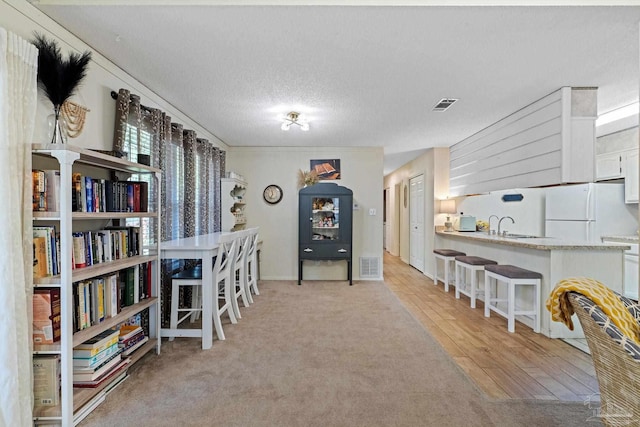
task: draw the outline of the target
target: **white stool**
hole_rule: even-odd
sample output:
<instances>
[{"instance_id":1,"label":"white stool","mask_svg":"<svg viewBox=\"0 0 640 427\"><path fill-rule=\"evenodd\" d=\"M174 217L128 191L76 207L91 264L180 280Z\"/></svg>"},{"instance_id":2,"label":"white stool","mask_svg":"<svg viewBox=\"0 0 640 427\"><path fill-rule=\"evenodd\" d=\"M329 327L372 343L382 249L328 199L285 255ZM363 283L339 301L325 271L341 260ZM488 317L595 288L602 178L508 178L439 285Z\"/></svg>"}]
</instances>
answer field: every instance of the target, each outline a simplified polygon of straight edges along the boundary
<instances>
[{"instance_id":1,"label":"white stool","mask_svg":"<svg viewBox=\"0 0 640 427\"><path fill-rule=\"evenodd\" d=\"M259 227L247 229L249 236L249 244L246 255L245 274L245 278L244 282L246 287L246 295L249 303L253 303L252 290L255 295L259 295L259 292L257 284L258 280L258 262L257 257L258 249L257 251L258 243L258 233Z\"/></svg>"},{"instance_id":2,"label":"white stool","mask_svg":"<svg viewBox=\"0 0 640 427\"><path fill-rule=\"evenodd\" d=\"M484 293L484 288L479 288L478 273L483 271L486 265L497 264L496 261L491 260L475 256L455 256L455 275L456 291L455 295L458 300L461 293L470 297L470 308L476 308L476 303L477 293ZM470 281L468 284L466 280L467 271L470 272Z\"/></svg>"},{"instance_id":3,"label":"white stool","mask_svg":"<svg viewBox=\"0 0 640 427\"><path fill-rule=\"evenodd\" d=\"M190 317L190 324L199 318L202 311L202 303L200 293L202 285L202 277L201 264L196 266L182 271L176 274L171 277L171 285L172 289L171 294L170 317L170 329L177 329L178 325L183 322L186 318ZM180 287L191 287L191 307L179 308ZM179 317L180 313L186 313L183 317ZM170 341L174 340L175 336L169 338Z\"/></svg>"},{"instance_id":4,"label":"white stool","mask_svg":"<svg viewBox=\"0 0 640 427\"><path fill-rule=\"evenodd\" d=\"M443 282L445 292L449 292L449 286L450 284L455 286L455 282L451 282L450 276L451 274L451 269L455 264L455 256L465 256L466 253L454 250L448 249L434 249L433 251L435 259L434 285L437 285L439 279ZM439 278L438 273L438 260L442 260L444 267L444 276Z\"/></svg>"},{"instance_id":5,"label":"white stool","mask_svg":"<svg viewBox=\"0 0 640 427\"><path fill-rule=\"evenodd\" d=\"M533 329L535 333L540 333L540 290L542 274L510 265L487 265L485 268L485 306L484 313L485 317L490 317L490 311L492 310L506 318L508 322L508 331L512 333L515 331L515 315L525 315L534 317L534 324ZM534 286L534 297L533 308L528 310L516 309L515 304L516 286ZM498 298L498 288L501 283L507 286L507 298ZM496 287L496 297L491 297L491 286L495 280ZM507 302L507 310L506 312L497 307L497 304Z\"/></svg>"},{"instance_id":6,"label":"white stool","mask_svg":"<svg viewBox=\"0 0 640 427\"><path fill-rule=\"evenodd\" d=\"M212 271L213 283L203 283L201 265L174 275L172 279L172 288L170 322L170 328L161 330L161 337L167 337L171 340L176 337L203 337L203 328L178 328L178 324L191 315L193 321L196 315L205 311L202 307L211 308L213 319L202 317L202 324L213 321L218 338L223 341L225 337L222 327L221 318L222 314L226 312L232 324L237 323L232 304L232 288L235 282L232 277L233 261L236 256L237 247L236 236L233 232L220 236L218 249ZM180 286L191 286L193 290L200 288L200 292L196 291L192 294L191 307L179 309L179 302ZM213 298L205 301L202 297L202 286L213 286ZM186 312L188 313L178 320L179 312Z\"/></svg>"},{"instance_id":7,"label":"white stool","mask_svg":"<svg viewBox=\"0 0 640 427\"><path fill-rule=\"evenodd\" d=\"M233 310L236 318L239 319L241 318L238 301L238 297L242 298L244 308L245 307L249 307L249 302L246 293L246 287L245 283L246 277L246 257L249 246L249 238L250 238L248 230L242 230L234 233L236 237L236 252L234 257L231 275L232 280L231 287L231 291L232 295L231 300Z\"/></svg>"}]
</instances>

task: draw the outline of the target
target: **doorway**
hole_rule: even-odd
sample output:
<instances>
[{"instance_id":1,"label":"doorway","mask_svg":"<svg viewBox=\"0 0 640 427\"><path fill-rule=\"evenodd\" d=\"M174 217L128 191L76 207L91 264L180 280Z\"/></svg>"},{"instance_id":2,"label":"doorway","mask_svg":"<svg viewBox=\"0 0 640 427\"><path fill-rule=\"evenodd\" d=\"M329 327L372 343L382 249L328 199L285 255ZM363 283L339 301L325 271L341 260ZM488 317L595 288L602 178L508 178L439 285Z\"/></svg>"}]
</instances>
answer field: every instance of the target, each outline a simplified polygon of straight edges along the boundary
<instances>
[{"instance_id":1,"label":"doorway","mask_svg":"<svg viewBox=\"0 0 640 427\"><path fill-rule=\"evenodd\" d=\"M424 175L419 175L410 179L409 215L410 229L410 265L424 273L424 252L425 248L424 227Z\"/></svg>"}]
</instances>

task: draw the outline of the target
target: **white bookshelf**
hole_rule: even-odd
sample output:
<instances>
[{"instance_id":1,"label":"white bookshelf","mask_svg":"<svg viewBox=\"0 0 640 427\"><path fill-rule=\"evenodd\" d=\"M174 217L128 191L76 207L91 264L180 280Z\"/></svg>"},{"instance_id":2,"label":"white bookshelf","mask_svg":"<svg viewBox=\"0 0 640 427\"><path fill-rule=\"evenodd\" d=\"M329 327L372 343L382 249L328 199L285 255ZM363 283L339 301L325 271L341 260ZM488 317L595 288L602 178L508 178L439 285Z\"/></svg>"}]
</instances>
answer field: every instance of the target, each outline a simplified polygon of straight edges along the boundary
<instances>
[{"instance_id":1,"label":"white bookshelf","mask_svg":"<svg viewBox=\"0 0 640 427\"><path fill-rule=\"evenodd\" d=\"M53 345L34 345L34 355L59 354L61 359L61 388L59 405L34 410L34 424L58 424L64 426L73 426L79 422L104 400L107 393L112 391L126 376L126 370L103 383L97 388L73 388L73 347L106 330L116 326L144 310L149 309L149 341L130 356L130 366L151 351L160 352L159 328L160 324L159 284L160 276L159 246L160 236L160 170L113 156L67 144L32 144L35 168L39 157L55 159L60 171L60 212L33 212L34 225L54 225L60 234L60 274L34 280L34 287L59 287L61 308L61 340ZM123 307L118 314L81 331L73 332L73 283L140 265L150 261L151 275L151 297L141 300L133 305ZM72 212L72 172L83 165L108 172L113 171L140 174L150 174L155 182L155 198L149 197L148 212ZM153 238L151 244L142 248L141 254L76 269L72 269L72 233L78 225L91 228L94 222L103 223L115 220L125 220L132 218L153 218L154 227L150 231Z\"/></svg>"}]
</instances>

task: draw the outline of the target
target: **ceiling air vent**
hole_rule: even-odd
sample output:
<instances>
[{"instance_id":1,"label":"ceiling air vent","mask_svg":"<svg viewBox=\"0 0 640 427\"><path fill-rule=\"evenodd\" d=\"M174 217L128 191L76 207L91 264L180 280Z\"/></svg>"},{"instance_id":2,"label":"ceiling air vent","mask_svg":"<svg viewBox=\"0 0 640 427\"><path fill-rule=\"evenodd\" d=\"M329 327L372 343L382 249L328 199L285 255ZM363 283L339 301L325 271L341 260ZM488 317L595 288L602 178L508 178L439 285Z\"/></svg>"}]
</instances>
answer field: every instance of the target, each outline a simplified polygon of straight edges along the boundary
<instances>
[{"instance_id":1,"label":"ceiling air vent","mask_svg":"<svg viewBox=\"0 0 640 427\"><path fill-rule=\"evenodd\" d=\"M445 111L459 99L447 98L443 98L434 106L433 111L441 112Z\"/></svg>"}]
</instances>

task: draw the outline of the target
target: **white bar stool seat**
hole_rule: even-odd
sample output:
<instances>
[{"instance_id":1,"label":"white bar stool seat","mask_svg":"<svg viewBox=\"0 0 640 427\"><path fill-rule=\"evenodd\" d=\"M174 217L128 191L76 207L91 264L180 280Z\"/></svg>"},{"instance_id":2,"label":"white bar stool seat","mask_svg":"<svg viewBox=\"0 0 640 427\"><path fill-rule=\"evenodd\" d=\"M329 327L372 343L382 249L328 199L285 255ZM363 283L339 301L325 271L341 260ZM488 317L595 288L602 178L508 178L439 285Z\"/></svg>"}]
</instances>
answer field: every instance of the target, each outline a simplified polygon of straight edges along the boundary
<instances>
[{"instance_id":1,"label":"white bar stool seat","mask_svg":"<svg viewBox=\"0 0 640 427\"><path fill-rule=\"evenodd\" d=\"M484 313L485 317L490 317L490 311L494 311L507 319L508 327L508 331L512 333L515 331L515 316L519 315L532 316L534 321L533 332L540 333L540 291L542 274L511 265L487 265L485 268L485 304ZM534 296L533 307L530 309L520 309L515 307L516 293L516 288L520 286L533 286L534 290ZM506 298L498 298L498 287L501 285L506 285ZM507 306L506 312L498 307L497 304L506 302ZM491 296L491 288L495 281L496 297Z\"/></svg>"},{"instance_id":2,"label":"white bar stool seat","mask_svg":"<svg viewBox=\"0 0 640 427\"><path fill-rule=\"evenodd\" d=\"M451 280L454 276L451 271L455 264L455 256L465 256L467 253L449 249L434 249L433 251L435 259L434 285L438 285L438 280L443 281L445 293L449 291L449 285L455 286L455 282ZM443 260L444 272L443 277L438 277L438 260Z\"/></svg>"},{"instance_id":3,"label":"white bar stool seat","mask_svg":"<svg viewBox=\"0 0 640 427\"><path fill-rule=\"evenodd\" d=\"M485 266L498 263L495 261L475 256L455 256L455 267L456 299L459 299L461 293L469 297L470 299L470 308L476 308L477 293L484 293L484 287L480 288L478 277L478 273L481 273L485 268ZM470 272L470 283L466 280L467 272Z\"/></svg>"},{"instance_id":4,"label":"white bar stool seat","mask_svg":"<svg viewBox=\"0 0 640 427\"><path fill-rule=\"evenodd\" d=\"M201 293L202 281L202 276L201 265L197 265L193 267L179 272L171 277L171 288L170 323L170 329L177 329L178 325L190 317L190 324L199 318L202 311ZM191 307L179 308L180 292L181 287L191 287ZM186 313L181 318L179 313ZM170 341L174 340L175 336L169 338Z\"/></svg>"}]
</instances>

